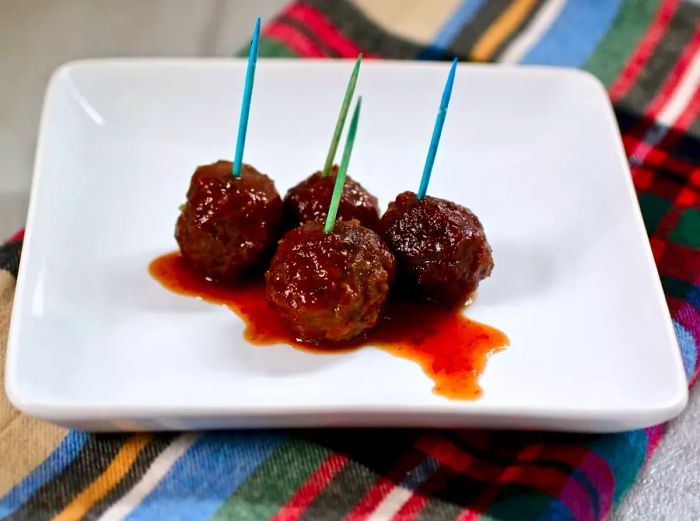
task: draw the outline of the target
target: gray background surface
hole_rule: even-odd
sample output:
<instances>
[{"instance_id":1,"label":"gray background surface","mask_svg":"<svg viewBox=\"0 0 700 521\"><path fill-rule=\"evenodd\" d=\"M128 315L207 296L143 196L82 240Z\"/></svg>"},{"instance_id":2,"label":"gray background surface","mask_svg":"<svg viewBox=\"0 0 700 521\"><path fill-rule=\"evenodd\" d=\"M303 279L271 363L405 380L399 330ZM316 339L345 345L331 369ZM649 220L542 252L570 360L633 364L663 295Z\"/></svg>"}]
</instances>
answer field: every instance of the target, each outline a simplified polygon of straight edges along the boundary
<instances>
[{"instance_id":1,"label":"gray background surface","mask_svg":"<svg viewBox=\"0 0 700 521\"><path fill-rule=\"evenodd\" d=\"M65 61L87 57L126 56L227 56L245 43L256 16L269 17L285 4L285 0L92 0L0 0L0 157L3 163L0 172L0 241L24 224L42 96L51 72ZM700 421L700 399L696 388L685 414L670 424L668 432L640 479L614 517L615 521L660 520L700 520L700 436L697 431Z\"/></svg>"}]
</instances>

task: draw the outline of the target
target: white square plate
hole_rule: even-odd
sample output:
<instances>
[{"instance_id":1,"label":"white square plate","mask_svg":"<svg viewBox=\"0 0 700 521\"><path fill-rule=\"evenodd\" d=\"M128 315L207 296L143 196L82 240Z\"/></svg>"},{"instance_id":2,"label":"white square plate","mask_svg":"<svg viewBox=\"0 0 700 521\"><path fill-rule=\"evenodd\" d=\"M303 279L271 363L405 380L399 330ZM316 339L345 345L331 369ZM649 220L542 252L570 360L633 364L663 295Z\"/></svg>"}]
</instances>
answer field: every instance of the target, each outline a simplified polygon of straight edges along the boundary
<instances>
[{"instance_id":1,"label":"white square plate","mask_svg":"<svg viewBox=\"0 0 700 521\"><path fill-rule=\"evenodd\" d=\"M484 396L473 402L451 401L431 393L433 382L413 363L369 347L350 354L315 356L285 346L253 347L242 340L242 322L227 309L169 292L149 276L146 265L155 257L176 248L172 231L194 167L232 156L245 67L239 60L119 60L74 63L59 69L49 85L43 114L27 233L12 318L7 365L7 394L21 411L64 425L91 430L355 425L496 427L599 431L631 429L670 419L685 407L687 390L678 347L644 230L614 118L604 89L591 75L573 70L460 65L429 192L462 203L479 214L493 248L496 266L468 315L502 330L511 338L510 348L492 357L481 380ZM281 193L321 166L351 66L350 62L261 60L258 66L245 159L274 178ZM357 89L365 100L350 172L386 205L399 191L417 188L448 64L365 62Z\"/></svg>"}]
</instances>

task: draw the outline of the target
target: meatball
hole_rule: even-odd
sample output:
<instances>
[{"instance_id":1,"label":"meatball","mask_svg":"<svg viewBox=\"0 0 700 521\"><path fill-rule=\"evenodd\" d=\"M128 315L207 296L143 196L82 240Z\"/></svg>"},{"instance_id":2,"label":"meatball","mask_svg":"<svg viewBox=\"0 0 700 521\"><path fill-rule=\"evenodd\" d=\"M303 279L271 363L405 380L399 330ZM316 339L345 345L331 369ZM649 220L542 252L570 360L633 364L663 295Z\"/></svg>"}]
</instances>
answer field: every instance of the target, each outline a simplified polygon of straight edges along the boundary
<instances>
[{"instance_id":1,"label":"meatball","mask_svg":"<svg viewBox=\"0 0 700 521\"><path fill-rule=\"evenodd\" d=\"M476 215L466 208L450 201L429 196L419 201L414 192L405 192L398 195L395 201L390 204L379 225L380 233L397 258L397 286L412 295L450 307L463 305L477 288L479 282L490 275L494 265L491 249L486 239L483 227Z\"/></svg>"},{"instance_id":2,"label":"meatball","mask_svg":"<svg viewBox=\"0 0 700 521\"><path fill-rule=\"evenodd\" d=\"M324 177L321 172L317 172L289 190L284 198L285 210L285 228L291 229L310 221L325 221L334 188L338 168L336 164L328 175ZM338 210L337 219L347 221L355 218L365 227L376 230L379 221L378 200L360 185L348 176L346 179Z\"/></svg>"},{"instance_id":3,"label":"meatball","mask_svg":"<svg viewBox=\"0 0 700 521\"><path fill-rule=\"evenodd\" d=\"M239 178L232 175L232 163L228 161L219 161L212 164L198 167L192 177L185 204L180 207L181 212L177 221L175 235L185 261L192 269L213 280L232 282L244 273L259 267L269 258L277 238L283 212L283 204L272 180L249 165L244 164Z\"/></svg>"},{"instance_id":4,"label":"meatball","mask_svg":"<svg viewBox=\"0 0 700 521\"><path fill-rule=\"evenodd\" d=\"M377 234L354 220L336 222L333 233L324 233L324 223L309 222L287 233L280 242L266 274L266 294L268 302L279 312L282 319L301 340L317 344L347 342L357 338L376 324L387 298L395 270L395 258Z\"/></svg>"}]
</instances>

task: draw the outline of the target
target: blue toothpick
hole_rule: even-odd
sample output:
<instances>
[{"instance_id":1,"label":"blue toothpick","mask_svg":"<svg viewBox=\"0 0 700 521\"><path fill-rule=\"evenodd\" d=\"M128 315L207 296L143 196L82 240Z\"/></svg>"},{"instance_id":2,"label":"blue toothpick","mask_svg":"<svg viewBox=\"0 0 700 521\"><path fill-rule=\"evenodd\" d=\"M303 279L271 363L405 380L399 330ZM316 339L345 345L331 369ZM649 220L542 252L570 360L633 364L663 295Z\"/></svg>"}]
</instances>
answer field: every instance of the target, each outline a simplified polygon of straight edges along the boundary
<instances>
[{"instance_id":1,"label":"blue toothpick","mask_svg":"<svg viewBox=\"0 0 700 521\"><path fill-rule=\"evenodd\" d=\"M417 197L419 201L425 197L431 174L444 123L451 94L458 60L455 58L452 64L442 96L438 114L436 120L428 153L425 164Z\"/></svg>"},{"instance_id":2,"label":"blue toothpick","mask_svg":"<svg viewBox=\"0 0 700 521\"><path fill-rule=\"evenodd\" d=\"M257 61L261 19L258 17L256 23L252 39L251 44L247 67L243 97L240 116L235 156L233 167L233 175L236 177L240 176L249 115L256 64Z\"/></svg>"}]
</instances>

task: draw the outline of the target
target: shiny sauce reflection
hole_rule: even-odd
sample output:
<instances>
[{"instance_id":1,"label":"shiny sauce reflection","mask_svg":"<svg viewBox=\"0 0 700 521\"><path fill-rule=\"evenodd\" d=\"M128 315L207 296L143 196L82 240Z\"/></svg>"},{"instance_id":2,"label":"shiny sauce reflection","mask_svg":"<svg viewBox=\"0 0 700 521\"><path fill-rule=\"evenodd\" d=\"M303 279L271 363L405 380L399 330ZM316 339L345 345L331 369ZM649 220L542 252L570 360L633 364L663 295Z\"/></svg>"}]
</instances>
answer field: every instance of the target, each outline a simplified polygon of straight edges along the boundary
<instances>
[{"instance_id":1,"label":"shiny sauce reflection","mask_svg":"<svg viewBox=\"0 0 700 521\"><path fill-rule=\"evenodd\" d=\"M350 345L332 346L312 345L302 342L292 336L277 314L266 302L264 282L261 277L231 287L211 282L189 270L178 253L170 253L153 260L149 266L149 273L165 287L176 293L196 297L211 303L225 305L240 317L246 325L244 336L247 341L256 345L286 344L304 351L321 354L346 352L368 346L373 346L399 357L416 362L435 383L434 392L450 399L473 400L482 395L478 380L490 355L506 347L509 341L505 334L496 329L469 319L458 310L445 310L428 304L398 300L390 301L376 327L358 342Z\"/></svg>"}]
</instances>

